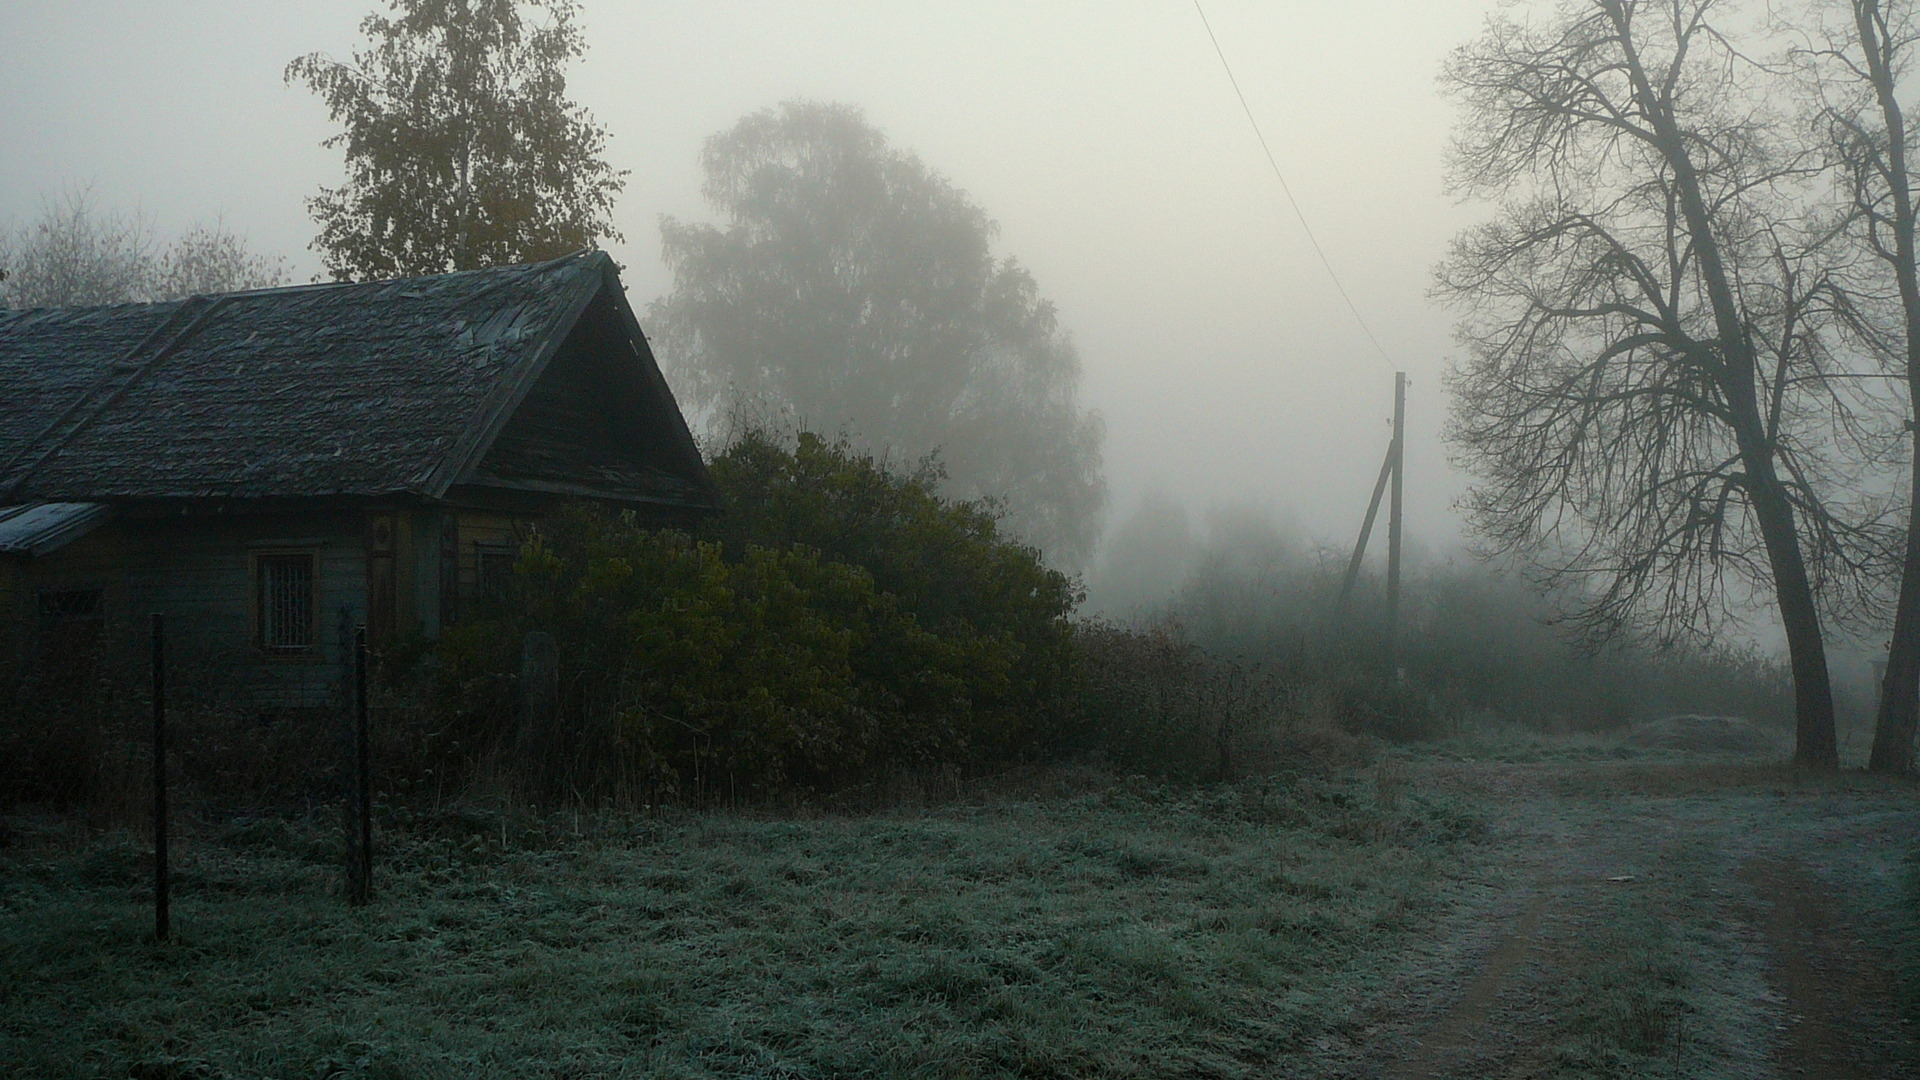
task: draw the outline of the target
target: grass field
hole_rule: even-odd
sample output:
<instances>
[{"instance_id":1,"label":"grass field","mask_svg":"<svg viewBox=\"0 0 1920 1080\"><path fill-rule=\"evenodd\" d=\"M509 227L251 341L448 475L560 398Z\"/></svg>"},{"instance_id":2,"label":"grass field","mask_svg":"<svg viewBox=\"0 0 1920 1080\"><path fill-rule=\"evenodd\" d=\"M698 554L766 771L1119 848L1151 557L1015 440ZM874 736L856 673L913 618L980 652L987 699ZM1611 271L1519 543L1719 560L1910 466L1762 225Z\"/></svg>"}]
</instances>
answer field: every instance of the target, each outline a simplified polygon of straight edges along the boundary
<instances>
[{"instance_id":1,"label":"grass field","mask_svg":"<svg viewBox=\"0 0 1920 1080\"><path fill-rule=\"evenodd\" d=\"M1114 778L1082 778L1066 791L1003 795L913 812L775 819L734 813L532 818L478 810L387 816L374 904L351 910L338 900L337 831L331 818L202 823L176 843L175 941L153 943L145 840L123 833L90 834L57 819L11 818L0 831L0 1058L10 1076L271 1077L661 1076L666 1077L1226 1077L1266 1075L1350 1030L1405 943L1430 929L1446 889L1478 859L1485 827L1471 800L1412 794L1390 768L1325 779L1273 779L1205 789L1161 790Z\"/></svg>"}]
</instances>

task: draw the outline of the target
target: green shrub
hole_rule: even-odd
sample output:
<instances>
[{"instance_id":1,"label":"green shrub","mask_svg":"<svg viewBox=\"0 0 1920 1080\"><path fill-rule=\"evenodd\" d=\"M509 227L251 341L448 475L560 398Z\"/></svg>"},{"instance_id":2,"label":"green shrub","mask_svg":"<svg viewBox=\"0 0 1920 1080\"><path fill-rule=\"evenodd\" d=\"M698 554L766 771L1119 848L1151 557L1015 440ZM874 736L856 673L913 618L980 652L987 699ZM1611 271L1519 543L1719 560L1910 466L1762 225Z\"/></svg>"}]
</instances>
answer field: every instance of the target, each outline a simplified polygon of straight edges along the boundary
<instances>
[{"instance_id":1,"label":"green shrub","mask_svg":"<svg viewBox=\"0 0 1920 1080\"><path fill-rule=\"evenodd\" d=\"M803 434L792 449L752 435L714 462L729 511L701 535L643 528L630 516L578 505L545 523L523 548L509 586L490 608L446 631L438 648L441 710L455 718L466 748L489 754L545 794L579 796L622 790L658 797L835 788L894 769L976 764L1034 757L1057 745L1073 658L1069 614L1078 598L1072 581L1042 565L1038 552L1000 537L986 508L939 499L922 478L900 476L839 443ZM515 716L521 644L532 630L553 634L561 661L564 738L543 741Z\"/></svg>"},{"instance_id":2,"label":"green shrub","mask_svg":"<svg viewBox=\"0 0 1920 1080\"><path fill-rule=\"evenodd\" d=\"M939 476L925 467L913 475L891 470L847 443L801 432L790 448L766 432L751 432L716 457L711 470L726 497L727 510L707 531L735 559L753 545L780 551L799 546L820 552L826 558L866 569L878 591L891 596L926 629L966 651L972 666L968 690L982 750L1001 756L1032 751L1045 733L1030 712L1050 710L1064 690L1073 659L1069 616L1084 596L1075 580L1045 566L1039 551L1000 534L992 506L941 498L932 487Z\"/></svg>"}]
</instances>

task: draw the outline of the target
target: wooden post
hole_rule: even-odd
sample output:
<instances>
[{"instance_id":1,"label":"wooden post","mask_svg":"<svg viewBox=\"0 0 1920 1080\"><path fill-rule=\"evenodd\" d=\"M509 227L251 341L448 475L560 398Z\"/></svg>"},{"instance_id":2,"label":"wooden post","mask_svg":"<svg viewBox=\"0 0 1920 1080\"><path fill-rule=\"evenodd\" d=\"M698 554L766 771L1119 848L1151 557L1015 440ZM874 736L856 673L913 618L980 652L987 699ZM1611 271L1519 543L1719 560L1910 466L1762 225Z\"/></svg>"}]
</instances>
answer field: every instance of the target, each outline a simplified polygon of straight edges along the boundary
<instances>
[{"instance_id":1,"label":"wooden post","mask_svg":"<svg viewBox=\"0 0 1920 1080\"><path fill-rule=\"evenodd\" d=\"M559 698L557 645L552 634L544 631L531 631L524 637L520 679L521 701L521 720L523 736L544 744L556 734Z\"/></svg>"},{"instance_id":2,"label":"wooden post","mask_svg":"<svg viewBox=\"0 0 1920 1080\"><path fill-rule=\"evenodd\" d=\"M347 898L350 905L365 905L370 897L372 861L372 799L370 769L370 731L368 705L368 655L366 626L355 628L353 643L354 672L351 781L347 819L348 839Z\"/></svg>"},{"instance_id":3,"label":"wooden post","mask_svg":"<svg viewBox=\"0 0 1920 1080\"><path fill-rule=\"evenodd\" d=\"M1388 536L1388 582L1386 640L1390 676L1397 679L1399 670L1399 617L1401 582L1402 519L1405 399L1406 377L1404 372L1396 372L1395 385L1393 434L1390 452L1392 467Z\"/></svg>"},{"instance_id":4,"label":"wooden post","mask_svg":"<svg viewBox=\"0 0 1920 1080\"><path fill-rule=\"evenodd\" d=\"M170 875L169 871L165 691L164 621L162 613L151 613L152 725L155 931L157 941L166 942L170 936Z\"/></svg>"},{"instance_id":5,"label":"wooden post","mask_svg":"<svg viewBox=\"0 0 1920 1080\"><path fill-rule=\"evenodd\" d=\"M1395 448L1391 442L1374 487L1353 554L1350 559L1339 596L1338 611L1345 612L1358 578L1365 552L1384 492L1395 466Z\"/></svg>"}]
</instances>

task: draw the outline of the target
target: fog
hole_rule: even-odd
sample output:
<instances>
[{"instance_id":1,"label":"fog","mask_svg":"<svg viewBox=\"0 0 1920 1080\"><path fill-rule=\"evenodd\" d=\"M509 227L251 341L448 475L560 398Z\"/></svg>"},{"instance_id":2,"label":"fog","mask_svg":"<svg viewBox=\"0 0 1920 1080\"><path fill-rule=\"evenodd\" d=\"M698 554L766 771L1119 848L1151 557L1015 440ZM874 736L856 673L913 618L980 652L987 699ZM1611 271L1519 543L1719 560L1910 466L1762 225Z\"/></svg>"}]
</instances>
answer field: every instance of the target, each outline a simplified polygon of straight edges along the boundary
<instances>
[{"instance_id":1,"label":"fog","mask_svg":"<svg viewBox=\"0 0 1920 1080\"><path fill-rule=\"evenodd\" d=\"M625 241L611 244L637 309L670 286L659 256L658 215L705 220L696 157L702 140L747 113L795 96L859 104L879 128L971 194L1000 224L998 250L1027 264L1077 340L1085 367L1084 397L1108 421L1109 535L1155 490L1192 513L1198 527L1217 506L1255 507L1313 540L1350 544L1386 444L1393 369L1410 372L1407 535L1415 549L1452 550L1459 534L1450 506L1462 483L1445 465L1439 375L1450 348L1448 313L1425 299L1428 273L1450 235L1482 214L1445 196L1440 162L1452 113L1433 85L1444 52L1475 34L1487 0L1394 0L1276 4L1213 0L1205 10L1308 222L1387 355L1374 350L1328 278L1270 169L1192 4L1182 3L703 3L586 4L580 17L591 51L573 70L571 94L611 132L610 160L631 173L616 214ZM0 222L20 222L62 186L91 184L101 207L142 210L162 232L217 217L260 250L287 255L299 281L321 272L302 200L342 177L341 153L319 145L333 131L316 96L281 82L286 61L315 49L345 57L369 3L80 3L16 0L0 8L0 96L9 106L0 134Z\"/></svg>"}]
</instances>

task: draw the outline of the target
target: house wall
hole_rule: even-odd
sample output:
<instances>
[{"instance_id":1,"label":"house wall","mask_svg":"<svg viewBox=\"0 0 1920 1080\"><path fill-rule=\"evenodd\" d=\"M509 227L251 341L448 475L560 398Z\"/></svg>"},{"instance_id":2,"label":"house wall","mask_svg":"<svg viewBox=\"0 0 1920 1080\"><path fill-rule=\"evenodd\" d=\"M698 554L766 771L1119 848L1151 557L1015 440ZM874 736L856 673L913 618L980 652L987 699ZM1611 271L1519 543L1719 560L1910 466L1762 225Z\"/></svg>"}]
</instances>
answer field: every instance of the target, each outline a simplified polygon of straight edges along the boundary
<instances>
[{"instance_id":1,"label":"house wall","mask_svg":"<svg viewBox=\"0 0 1920 1080\"><path fill-rule=\"evenodd\" d=\"M353 627L367 625L377 647L381 591L386 590L392 632L397 638L437 637L447 620L458 618L480 587L484 555L515 555L531 518L498 511L410 506L284 514L117 519L49 555L30 560L0 559L0 648L25 656L35 647L41 597L47 593L98 589L103 601L103 641L111 655L144 668L151 611L166 614L171 662L202 687L266 708L334 707L342 703ZM316 556L316 646L310 654L269 656L256 643L255 557L260 553L311 552Z\"/></svg>"},{"instance_id":2,"label":"house wall","mask_svg":"<svg viewBox=\"0 0 1920 1080\"><path fill-rule=\"evenodd\" d=\"M176 685L265 708L310 708L336 705L340 700L344 635L366 618L366 568L360 514L334 513L116 520L51 554L19 565L9 602L16 640L31 648L40 624L40 597L51 592L99 590L103 601L103 643L107 660L145 666L152 612L165 614L170 662ZM269 656L256 646L254 558L260 553L311 552L315 557L315 648L297 656Z\"/></svg>"}]
</instances>

